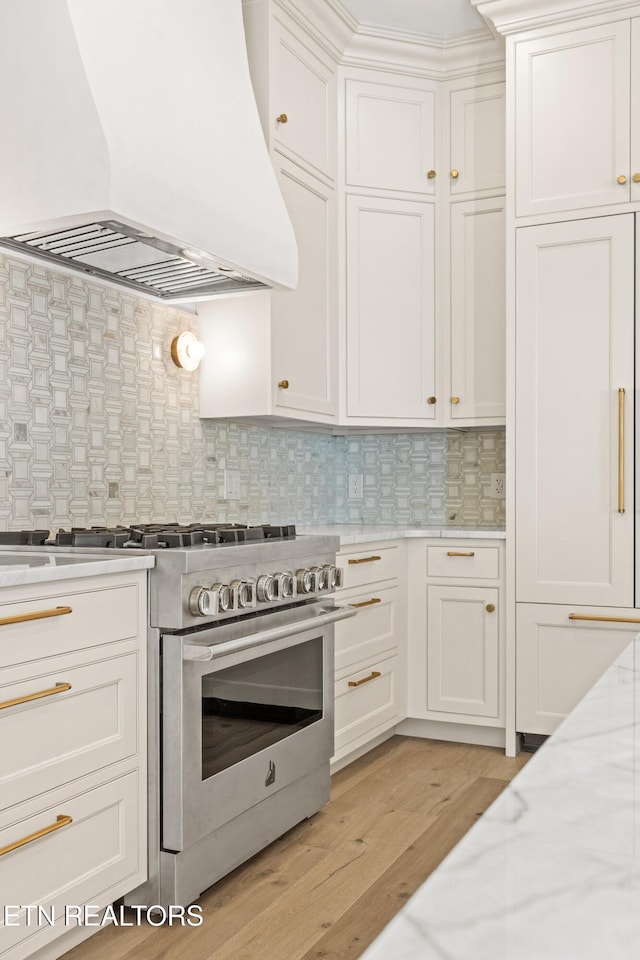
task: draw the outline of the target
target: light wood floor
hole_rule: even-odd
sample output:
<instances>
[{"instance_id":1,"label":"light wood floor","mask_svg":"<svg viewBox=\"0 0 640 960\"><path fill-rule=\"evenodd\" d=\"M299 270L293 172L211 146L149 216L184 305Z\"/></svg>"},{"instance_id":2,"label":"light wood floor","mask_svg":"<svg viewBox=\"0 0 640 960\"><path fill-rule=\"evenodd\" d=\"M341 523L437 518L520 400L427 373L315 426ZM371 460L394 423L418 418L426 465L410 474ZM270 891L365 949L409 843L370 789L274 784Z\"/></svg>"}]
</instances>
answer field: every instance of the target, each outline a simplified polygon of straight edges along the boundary
<instances>
[{"instance_id":1,"label":"light wood floor","mask_svg":"<svg viewBox=\"0 0 640 960\"><path fill-rule=\"evenodd\" d=\"M257 856L209 889L200 899L204 920L200 927L109 927L65 955L64 960L347 960L358 957L527 761L527 754L511 760L499 749L401 737L394 737L333 776L330 802L315 816L296 827Z\"/></svg>"}]
</instances>

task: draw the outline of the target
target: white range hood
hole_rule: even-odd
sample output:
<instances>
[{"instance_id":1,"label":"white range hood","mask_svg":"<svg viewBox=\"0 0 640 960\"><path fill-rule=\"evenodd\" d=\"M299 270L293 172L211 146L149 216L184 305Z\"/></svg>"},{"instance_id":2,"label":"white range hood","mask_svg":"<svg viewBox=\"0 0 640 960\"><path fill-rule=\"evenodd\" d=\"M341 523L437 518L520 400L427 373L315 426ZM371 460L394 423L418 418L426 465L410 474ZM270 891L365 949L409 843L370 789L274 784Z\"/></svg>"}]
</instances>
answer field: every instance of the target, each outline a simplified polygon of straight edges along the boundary
<instances>
[{"instance_id":1,"label":"white range hood","mask_svg":"<svg viewBox=\"0 0 640 960\"><path fill-rule=\"evenodd\" d=\"M251 86L243 28L241 0L0 0L0 244L86 271L166 299L187 300L257 286L296 287L297 253L293 231L268 155Z\"/></svg>"}]
</instances>

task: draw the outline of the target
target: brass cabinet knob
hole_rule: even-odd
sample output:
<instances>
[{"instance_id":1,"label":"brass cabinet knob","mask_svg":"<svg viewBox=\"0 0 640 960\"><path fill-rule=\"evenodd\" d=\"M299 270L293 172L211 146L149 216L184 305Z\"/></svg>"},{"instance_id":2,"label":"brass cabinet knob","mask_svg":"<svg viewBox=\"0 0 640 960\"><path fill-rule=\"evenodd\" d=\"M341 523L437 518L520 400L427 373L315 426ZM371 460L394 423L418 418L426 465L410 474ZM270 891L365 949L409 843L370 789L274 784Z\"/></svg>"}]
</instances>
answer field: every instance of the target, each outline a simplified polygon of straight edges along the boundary
<instances>
[{"instance_id":1,"label":"brass cabinet knob","mask_svg":"<svg viewBox=\"0 0 640 960\"><path fill-rule=\"evenodd\" d=\"M640 173L638 172L637 172L632 175L632 180L635 184L640 182Z\"/></svg>"},{"instance_id":2,"label":"brass cabinet knob","mask_svg":"<svg viewBox=\"0 0 640 960\"><path fill-rule=\"evenodd\" d=\"M430 179L434 179L436 176L436 171L432 169L427 172L427 178Z\"/></svg>"},{"instance_id":3,"label":"brass cabinet knob","mask_svg":"<svg viewBox=\"0 0 640 960\"><path fill-rule=\"evenodd\" d=\"M289 387L289 382L286 378L278 382L278 387L281 389L288 389Z\"/></svg>"},{"instance_id":4,"label":"brass cabinet knob","mask_svg":"<svg viewBox=\"0 0 640 960\"><path fill-rule=\"evenodd\" d=\"M459 171L456 169L452 169L450 173L451 178L456 180L459 176Z\"/></svg>"},{"instance_id":5,"label":"brass cabinet knob","mask_svg":"<svg viewBox=\"0 0 640 960\"><path fill-rule=\"evenodd\" d=\"M460 402L460 398L457 396L452 396L451 399L451 403L454 404L459 404Z\"/></svg>"},{"instance_id":6,"label":"brass cabinet knob","mask_svg":"<svg viewBox=\"0 0 640 960\"><path fill-rule=\"evenodd\" d=\"M492 603L488 603L485 608L488 613L493 613L495 610L495 605Z\"/></svg>"},{"instance_id":7,"label":"brass cabinet knob","mask_svg":"<svg viewBox=\"0 0 640 960\"><path fill-rule=\"evenodd\" d=\"M432 405L436 403L436 398L435 396L431 396L427 398L427 402Z\"/></svg>"},{"instance_id":8,"label":"brass cabinet knob","mask_svg":"<svg viewBox=\"0 0 640 960\"><path fill-rule=\"evenodd\" d=\"M621 175L617 177L617 180L618 184L623 185L627 182L627 178L625 175Z\"/></svg>"},{"instance_id":9,"label":"brass cabinet knob","mask_svg":"<svg viewBox=\"0 0 640 960\"><path fill-rule=\"evenodd\" d=\"M282 124L286 124L288 121L288 117L286 113L282 113L276 118L277 122L278 123Z\"/></svg>"}]
</instances>

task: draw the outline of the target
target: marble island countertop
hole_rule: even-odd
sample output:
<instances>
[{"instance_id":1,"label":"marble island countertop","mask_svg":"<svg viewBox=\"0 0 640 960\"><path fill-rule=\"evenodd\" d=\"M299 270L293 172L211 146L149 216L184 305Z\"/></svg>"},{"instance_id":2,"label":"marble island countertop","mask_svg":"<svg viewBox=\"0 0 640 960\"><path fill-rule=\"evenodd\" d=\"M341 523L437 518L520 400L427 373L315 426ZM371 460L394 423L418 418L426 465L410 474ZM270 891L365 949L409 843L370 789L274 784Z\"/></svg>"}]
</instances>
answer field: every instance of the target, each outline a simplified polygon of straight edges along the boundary
<instances>
[{"instance_id":1,"label":"marble island countertop","mask_svg":"<svg viewBox=\"0 0 640 960\"><path fill-rule=\"evenodd\" d=\"M17 548L13 547L0 547L0 587L52 581L107 574L114 574L153 567L155 560L153 556L136 553L129 556L112 556L105 554L94 554L64 553L58 549L49 551L44 547Z\"/></svg>"},{"instance_id":2,"label":"marble island countertop","mask_svg":"<svg viewBox=\"0 0 640 960\"><path fill-rule=\"evenodd\" d=\"M326 525L304 526L297 527L297 533L308 535L321 534L339 536L341 546L383 540L392 540L410 538L422 538L505 539L505 529L491 528L430 527L371 524L328 524Z\"/></svg>"},{"instance_id":3,"label":"marble island countertop","mask_svg":"<svg viewBox=\"0 0 640 960\"><path fill-rule=\"evenodd\" d=\"M640 953L640 709L640 638L631 643L562 724L363 955L363 960L510 960L637 960Z\"/></svg>"}]
</instances>

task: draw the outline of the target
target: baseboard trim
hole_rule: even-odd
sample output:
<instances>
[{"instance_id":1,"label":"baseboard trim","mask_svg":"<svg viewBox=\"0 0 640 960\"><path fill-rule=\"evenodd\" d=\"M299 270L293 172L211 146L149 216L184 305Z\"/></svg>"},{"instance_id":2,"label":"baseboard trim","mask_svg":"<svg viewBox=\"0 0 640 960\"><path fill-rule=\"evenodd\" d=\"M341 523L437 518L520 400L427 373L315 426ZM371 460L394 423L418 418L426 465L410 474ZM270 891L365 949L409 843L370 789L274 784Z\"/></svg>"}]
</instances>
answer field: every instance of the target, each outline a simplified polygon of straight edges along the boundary
<instances>
[{"instance_id":1,"label":"baseboard trim","mask_svg":"<svg viewBox=\"0 0 640 960\"><path fill-rule=\"evenodd\" d=\"M400 735L473 744L499 747L504 749L506 741L504 728L486 727L477 725L453 723L420 719L406 719L396 726L395 733Z\"/></svg>"}]
</instances>

